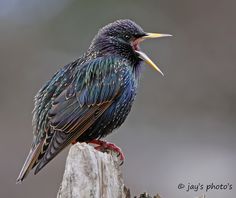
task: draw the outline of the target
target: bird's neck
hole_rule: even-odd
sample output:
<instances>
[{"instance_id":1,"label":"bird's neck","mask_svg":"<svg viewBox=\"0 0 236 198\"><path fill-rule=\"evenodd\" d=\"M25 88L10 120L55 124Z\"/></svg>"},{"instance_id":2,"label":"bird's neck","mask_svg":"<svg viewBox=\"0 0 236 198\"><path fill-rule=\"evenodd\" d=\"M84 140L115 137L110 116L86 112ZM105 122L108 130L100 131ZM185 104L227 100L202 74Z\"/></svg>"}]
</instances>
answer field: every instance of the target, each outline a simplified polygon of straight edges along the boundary
<instances>
[{"instance_id":1,"label":"bird's neck","mask_svg":"<svg viewBox=\"0 0 236 198\"><path fill-rule=\"evenodd\" d=\"M132 56L127 56L127 54L123 55L122 53L111 53L111 51L109 50L96 50L93 48L89 48L87 52L84 54L83 59L87 61L89 61L100 57L109 56L114 56L122 59L130 65L130 69L131 69L134 75L136 80L139 80L141 74L143 69L143 61L139 59L135 58Z\"/></svg>"},{"instance_id":2,"label":"bird's neck","mask_svg":"<svg viewBox=\"0 0 236 198\"><path fill-rule=\"evenodd\" d=\"M129 60L133 63L139 62L140 60L136 54L133 48L129 43L125 42L118 38L100 36L96 37L95 37L90 46L88 50L89 51L93 51L97 52L103 56L108 55L114 55L119 56L123 58L125 58Z\"/></svg>"},{"instance_id":3,"label":"bird's neck","mask_svg":"<svg viewBox=\"0 0 236 198\"><path fill-rule=\"evenodd\" d=\"M129 62L129 64L134 73L136 79L137 78L138 79L140 75L142 68L142 63L143 61L139 58L138 57L131 46L126 43L123 43L114 39L95 38L91 44L86 54L87 58L95 58L103 56L114 56L119 57Z\"/></svg>"},{"instance_id":4,"label":"bird's neck","mask_svg":"<svg viewBox=\"0 0 236 198\"><path fill-rule=\"evenodd\" d=\"M85 55L86 56L85 60L94 59L99 57L108 56L112 56L123 59L123 60L128 62L128 66L129 64L132 71L134 76L137 81L140 77L141 72L142 68L142 62L143 62L137 55L134 51L133 47L130 44L118 39L119 38L106 37L99 35L97 35L93 40L90 46Z\"/></svg>"}]
</instances>

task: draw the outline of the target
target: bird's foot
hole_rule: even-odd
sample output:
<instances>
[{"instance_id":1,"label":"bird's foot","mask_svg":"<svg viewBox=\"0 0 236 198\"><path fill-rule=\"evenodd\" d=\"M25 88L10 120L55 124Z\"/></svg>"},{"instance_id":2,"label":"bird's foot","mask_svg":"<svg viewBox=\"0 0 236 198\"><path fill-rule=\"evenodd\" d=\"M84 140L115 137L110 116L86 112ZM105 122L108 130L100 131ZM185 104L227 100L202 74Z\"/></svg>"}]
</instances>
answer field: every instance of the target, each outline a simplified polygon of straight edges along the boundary
<instances>
[{"instance_id":1,"label":"bird's foot","mask_svg":"<svg viewBox=\"0 0 236 198\"><path fill-rule=\"evenodd\" d=\"M79 141L75 140L74 140L70 143L73 145L77 143Z\"/></svg>"},{"instance_id":2,"label":"bird's foot","mask_svg":"<svg viewBox=\"0 0 236 198\"><path fill-rule=\"evenodd\" d=\"M103 152L112 151L116 153L117 153L117 157L120 157L121 163L120 165L122 165L125 159L125 157L122 151L119 147L112 143L106 141L98 140L93 140L87 143L97 145L99 145L94 147L94 148L99 151Z\"/></svg>"}]
</instances>

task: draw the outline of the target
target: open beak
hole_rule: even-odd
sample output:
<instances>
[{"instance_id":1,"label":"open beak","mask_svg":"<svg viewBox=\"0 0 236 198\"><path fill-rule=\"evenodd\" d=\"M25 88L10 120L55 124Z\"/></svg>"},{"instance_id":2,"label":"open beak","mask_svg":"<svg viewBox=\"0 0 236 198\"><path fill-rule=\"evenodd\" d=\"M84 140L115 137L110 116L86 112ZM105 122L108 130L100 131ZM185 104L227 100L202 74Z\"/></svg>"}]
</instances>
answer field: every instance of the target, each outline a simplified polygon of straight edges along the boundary
<instances>
[{"instance_id":1,"label":"open beak","mask_svg":"<svg viewBox=\"0 0 236 198\"><path fill-rule=\"evenodd\" d=\"M156 64L143 52L138 50L135 50L138 55L139 53L139 57L145 61L145 62L151 66L156 70L163 76L165 75L163 73ZM146 35L141 38L140 41L152 38L154 38L169 37L173 35L168 34L151 33L146 33Z\"/></svg>"},{"instance_id":2,"label":"open beak","mask_svg":"<svg viewBox=\"0 0 236 198\"><path fill-rule=\"evenodd\" d=\"M154 38L169 37L173 36L171 34L167 34L153 33L146 33L146 35L141 38L145 38L144 39Z\"/></svg>"}]
</instances>

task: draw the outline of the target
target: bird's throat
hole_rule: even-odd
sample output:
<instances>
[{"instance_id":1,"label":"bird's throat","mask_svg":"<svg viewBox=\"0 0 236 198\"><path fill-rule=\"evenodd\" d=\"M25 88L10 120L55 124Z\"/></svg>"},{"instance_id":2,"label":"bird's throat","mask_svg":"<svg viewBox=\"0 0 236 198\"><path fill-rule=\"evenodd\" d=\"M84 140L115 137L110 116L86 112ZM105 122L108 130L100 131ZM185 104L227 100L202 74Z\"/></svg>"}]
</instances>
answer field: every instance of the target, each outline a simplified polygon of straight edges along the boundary
<instances>
[{"instance_id":1,"label":"bird's throat","mask_svg":"<svg viewBox=\"0 0 236 198\"><path fill-rule=\"evenodd\" d=\"M140 38L133 40L131 43L131 45L134 51L139 51L140 49L140 45L139 47L140 42L144 39L141 38Z\"/></svg>"}]
</instances>

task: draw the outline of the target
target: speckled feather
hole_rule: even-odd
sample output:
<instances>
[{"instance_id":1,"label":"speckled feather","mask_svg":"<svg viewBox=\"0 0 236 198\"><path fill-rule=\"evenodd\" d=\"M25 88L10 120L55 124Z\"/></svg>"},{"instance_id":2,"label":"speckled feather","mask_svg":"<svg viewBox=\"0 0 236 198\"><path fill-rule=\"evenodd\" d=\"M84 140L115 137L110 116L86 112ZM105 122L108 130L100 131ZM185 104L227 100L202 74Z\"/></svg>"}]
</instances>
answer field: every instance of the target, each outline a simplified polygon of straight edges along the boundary
<instances>
[{"instance_id":1,"label":"speckled feather","mask_svg":"<svg viewBox=\"0 0 236 198\"><path fill-rule=\"evenodd\" d=\"M17 180L22 181L31 169L36 166L35 174L39 171L63 149L76 139L81 142L86 142L106 136L123 123L131 109L136 93L140 71L140 66L142 62L134 53L133 48L122 40L122 37L128 33L131 35L140 36L144 34L143 30L133 22L129 20L120 20L106 26L99 31L88 50L82 57L60 69L39 91L35 97L35 107L33 111L33 119L34 137L31 150L27 159Z\"/></svg>"}]
</instances>

